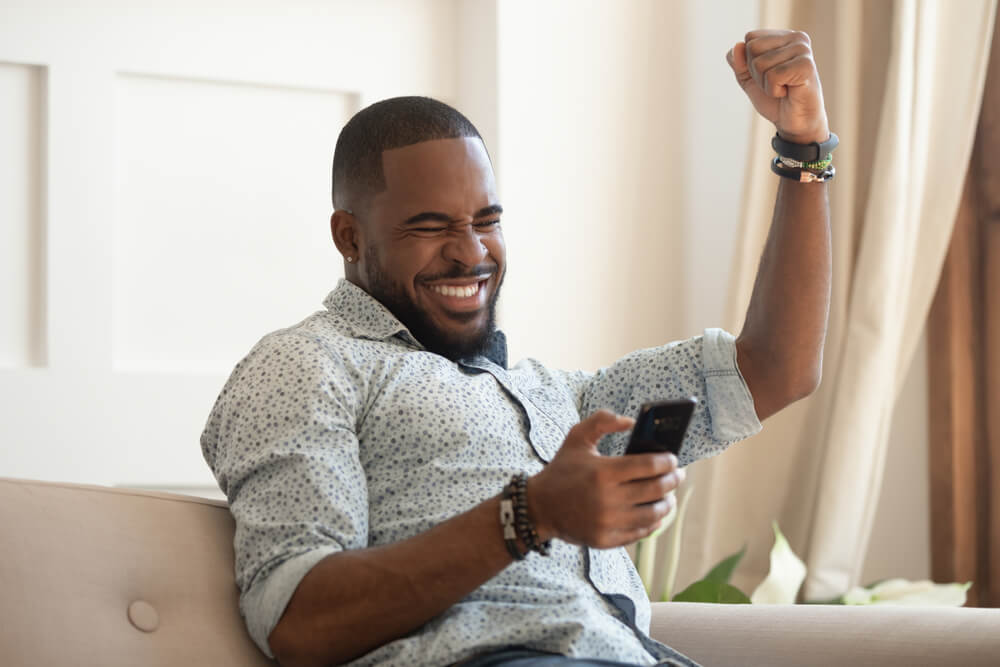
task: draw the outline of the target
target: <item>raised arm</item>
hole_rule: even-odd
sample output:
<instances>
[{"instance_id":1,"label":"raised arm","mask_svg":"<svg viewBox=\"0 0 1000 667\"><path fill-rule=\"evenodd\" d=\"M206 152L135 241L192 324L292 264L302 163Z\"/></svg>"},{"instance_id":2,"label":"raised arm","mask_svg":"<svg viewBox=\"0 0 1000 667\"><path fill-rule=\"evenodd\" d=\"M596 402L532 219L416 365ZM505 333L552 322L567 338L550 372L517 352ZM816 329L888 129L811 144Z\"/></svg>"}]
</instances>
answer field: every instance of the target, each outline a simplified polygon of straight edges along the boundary
<instances>
[{"instance_id":1,"label":"raised arm","mask_svg":"<svg viewBox=\"0 0 1000 667\"><path fill-rule=\"evenodd\" d=\"M760 421L815 390L820 380L831 290L831 247L827 183L803 183L780 177L780 182L772 223L758 270L744 325L736 343L738 364L754 400ZM758 113L774 124L781 139L798 144L823 143L830 135L819 77L813 59L809 37L805 33L781 30L752 31L727 54L727 60Z\"/></svg>"}]
</instances>

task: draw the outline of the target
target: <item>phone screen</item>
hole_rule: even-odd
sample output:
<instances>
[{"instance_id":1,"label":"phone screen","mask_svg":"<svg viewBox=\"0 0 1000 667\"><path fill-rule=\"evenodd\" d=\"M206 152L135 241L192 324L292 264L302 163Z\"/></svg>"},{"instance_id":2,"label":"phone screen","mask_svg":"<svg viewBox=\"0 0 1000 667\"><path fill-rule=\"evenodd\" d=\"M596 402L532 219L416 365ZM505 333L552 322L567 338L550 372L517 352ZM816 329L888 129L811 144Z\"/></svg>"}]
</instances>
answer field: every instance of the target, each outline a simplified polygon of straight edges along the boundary
<instances>
[{"instance_id":1,"label":"phone screen","mask_svg":"<svg viewBox=\"0 0 1000 667\"><path fill-rule=\"evenodd\" d=\"M647 403L642 406L625 453L630 454L656 452L670 452L677 455L682 445L697 399L692 397Z\"/></svg>"}]
</instances>

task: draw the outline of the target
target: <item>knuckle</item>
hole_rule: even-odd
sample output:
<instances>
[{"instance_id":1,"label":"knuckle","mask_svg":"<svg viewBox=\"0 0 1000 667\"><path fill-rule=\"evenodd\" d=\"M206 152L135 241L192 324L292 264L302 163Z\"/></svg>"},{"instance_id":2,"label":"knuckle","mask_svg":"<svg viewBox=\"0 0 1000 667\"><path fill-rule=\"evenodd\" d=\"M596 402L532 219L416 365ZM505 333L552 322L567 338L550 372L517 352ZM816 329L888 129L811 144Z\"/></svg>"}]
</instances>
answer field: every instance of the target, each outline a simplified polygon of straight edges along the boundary
<instances>
[{"instance_id":1,"label":"knuckle","mask_svg":"<svg viewBox=\"0 0 1000 667\"><path fill-rule=\"evenodd\" d=\"M574 440L583 437L584 431L584 427L583 422L580 422L571 427L568 432L566 436L566 440Z\"/></svg>"},{"instance_id":2,"label":"knuckle","mask_svg":"<svg viewBox=\"0 0 1000 667\"><path fill-rule=\"evenodd\" d=\"M807 44L811 44L811 38L806 32L802 31L795 31L793 34L795 38Z\"/></svg>"},{"instance_id":3,"label":"knuckle","mask_svg":"<svg viewBox=\"0 0 1000 667\"><path fill-rule=\"evenodd\" d=\"M677 480L674 474L663 475L659 480L659 486L662 493L665 494L677 487Z\"/></svg>"},{"instance_id":4,"label":"knuckle","mask_svg":"<svg viewBox=\"0 0 1000 667\"><path fill-rule=\"evenodd\" d=\"M669 513L672 507L672 502L668 500L671 496L667 495L662 499L658 501L652 506L656 519L661 519Z\"/></svg>"}]
</instances>

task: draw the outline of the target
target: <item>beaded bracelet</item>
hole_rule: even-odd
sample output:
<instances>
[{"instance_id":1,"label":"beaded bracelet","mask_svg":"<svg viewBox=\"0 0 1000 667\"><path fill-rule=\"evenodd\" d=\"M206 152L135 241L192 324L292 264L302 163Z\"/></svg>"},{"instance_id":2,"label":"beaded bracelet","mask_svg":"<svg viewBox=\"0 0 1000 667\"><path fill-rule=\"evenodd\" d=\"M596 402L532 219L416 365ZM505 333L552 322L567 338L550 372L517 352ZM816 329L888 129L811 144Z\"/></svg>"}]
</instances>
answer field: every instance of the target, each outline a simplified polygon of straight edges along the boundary
<instances>
[{"instance_id":1,"label":"beaded bracelet","mask_svg":"<svg viewBox=\"0 0 1000 667\"><path fill-rule=\"evenodd\" d=\"M779 156L781 163L787 167L796 168L802 168L819 172L823 171L832 164L832 154L827 154L825 158L819 161L811 162L803 162L784 156Z\"/></svg>"},{"instance_id":2,"label":"beaded bracelet","mask_svg":"<svg viewBox=\"0 0 1000 667\"><path fill-rule=\"evenodd\" d=\"M511 481L516 486L515 505L515 513L517 517L518 533L529 549L546 556L550 554L551 540L541 542L534 526L528 515L528 508L526 494L526 487L527 479L525 475L517 474Z\"/></svg>"},{"instance_id":3,"label":"beaded bracelet","mask_svg":"<svg viewBox=\"0 0 1000 667\"><path fill-rule=\"evenodd\" d=\"M544 556L548 556L550 552L551 540L541 541L528 513L528 508L526 496L526 487L527 479L524 474L518 474L513 476L510 483L505 487L503 498L512 500L513 522L516 534L530 551L535 551ZM507 539L507 526L505 522L505 542ZM513 541L508 543L508 550L511 550ZM501 511L503 517L503 502L502 500ZM521 558L525 557L522 553Z\"/></svg>"},{"instance_id":4,"label":"beaded bracelet","mask_svg":"<svg viewBox=\"0 0 1000 667\"><path fill-rule=\"evenodd\" d=\"M818 173L807 169L789 167L783 164L780 157L775 157L771 164L771 170L780 176L803 183L824 182L831 180L836 175L836 168L829 164L823 171Z\"/></svg>"}]
</instances>

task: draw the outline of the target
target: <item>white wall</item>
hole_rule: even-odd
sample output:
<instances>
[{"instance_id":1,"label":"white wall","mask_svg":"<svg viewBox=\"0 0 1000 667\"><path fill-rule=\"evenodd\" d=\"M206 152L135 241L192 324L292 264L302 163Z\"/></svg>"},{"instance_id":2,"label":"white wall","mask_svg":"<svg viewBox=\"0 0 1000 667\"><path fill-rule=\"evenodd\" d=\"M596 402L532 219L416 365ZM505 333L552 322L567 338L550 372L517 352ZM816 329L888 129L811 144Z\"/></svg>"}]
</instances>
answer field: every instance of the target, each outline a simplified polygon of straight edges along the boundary
<instances>
[{"instance_id":1,"label":"white wall","mask_svg":"<svg viewBox=\"0 0 1000 667\"><path fill-rule=\"evenodd\" d=\"M688 294L683 279L686 226L684 222L686 86L695 65L685 57L687 4L637 0L626 2L513 2L499 3L499 175L505 209L504 228L508 246L508 276L504 289L502 318L511 343L511 359L533 356L557 366L595 369L638 347L653 345L685 334L684 307Z\"/></svg>"},{"instance_id":2,"label":"white wall","mask_svg":"<svg viewBox=\"0 0 1000 667\"><path fill-rule=\"evenodd\" d=\"M231 368L263 333L295 322L316 309L341 272L341 262L329 239L329 165L338 128L361 105L391 95L419 92L451 100L457 96L457 3L434 0L293 0L70 3L40 0L0 6L0 235L3 286L0 290L0 475L97 483L161 486L215 485L198 448L198 437L213 402Z\"/></svg>"}]
</instances>

